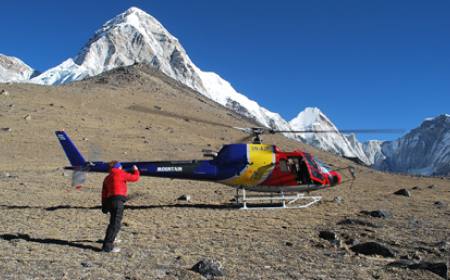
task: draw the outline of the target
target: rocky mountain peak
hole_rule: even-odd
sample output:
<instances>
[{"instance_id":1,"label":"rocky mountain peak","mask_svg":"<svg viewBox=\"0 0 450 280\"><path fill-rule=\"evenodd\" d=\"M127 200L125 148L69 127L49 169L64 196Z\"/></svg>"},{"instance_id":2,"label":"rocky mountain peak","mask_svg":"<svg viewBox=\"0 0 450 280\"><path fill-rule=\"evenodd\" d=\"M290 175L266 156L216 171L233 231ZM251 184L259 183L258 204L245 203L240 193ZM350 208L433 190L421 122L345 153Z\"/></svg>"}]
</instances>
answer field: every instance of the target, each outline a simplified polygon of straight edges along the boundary
<instances>
[{"instance_id":1,"label":"rocky mountain peak","mask_svg":"<svg viewBox=\"0 0 450 280\"><path fill-rule=\"evenodd\" d=\"M339 133L338 129L328 117L319 109L315 107L307 107L294 118L289 123L293 130L319 130L334 131L337 133L327 133L323 134L309 133L296 134L297 139L301 141L309 144L326 151L332 152L336 154L350 158L357 158L368 165L372 164L364 152L362 144L357 140L355 135L351 135L347 136Z\"/></svg>"},{"instance_id":2,"label":"rocky mountain peak","mask_svg":"<svg viewBox=\"0 0 450 280\"><path fill-rule=\"evenodd\" d=\"M422 175L446 175L450 174L450 115L443 114L436 117L425 119L420 126L412 130L404 136L394 141L384 142L381 146L381 152L386 159L375 163L375 167L381 170L404 173L408 173Z\"/></svg>"},{"instance_id":3,"label":"rocky mountain peak","mask_svg":"<svg viewBox=\"0 0 450 280\"><path fill-rule=\"evenodd\" d=\"M4 55L5 54L0 54L0 82L18 82L25 81L37 74L37 71L32 68L16 57Z\"/></svg>"}]
</instances>

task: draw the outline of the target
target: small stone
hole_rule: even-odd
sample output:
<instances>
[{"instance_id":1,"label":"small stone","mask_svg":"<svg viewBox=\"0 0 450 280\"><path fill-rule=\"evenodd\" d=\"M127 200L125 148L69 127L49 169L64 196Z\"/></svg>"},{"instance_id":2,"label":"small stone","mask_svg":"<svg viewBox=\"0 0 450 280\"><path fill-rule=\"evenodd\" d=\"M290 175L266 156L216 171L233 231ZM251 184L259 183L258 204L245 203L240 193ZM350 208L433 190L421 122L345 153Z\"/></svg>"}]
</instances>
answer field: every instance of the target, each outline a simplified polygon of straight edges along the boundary
<instances>
[{"instance_id":1,"label":"small stone","mask_svg":"<svg viewBox=\"0 0 450 280\"><path fill-rule=\"evenodd\" d=\"M81 139L84 141L88 141L88 138L84 137Z\"/></svg>"},{"instance_id":2,"label":"small stone","mask_svg":"<svg viewBox=\"0 0 450 280\"><path fill-rule=\"evenodd\" d=\"M178 201L182 201L189 202L191 200L191 196L186 194L184 194L177 198Z\"/></svg>"},{"instance_id":3,"label":"small stone","mask_svg":"<svg viewBox=\"0 0 450 280\"><path fill-rule=\"evenodd\" d=\"M342 240L338 239L337 239L330 241L330 243L339 248L343 247L343 243Z\"/></svg>"},{"instance_id":4,"label":"small stone","mask_svg":"<svg viewBox=\"0 0 450 280\"><path fill-rule=\"evenodd\" d=\"M285 245L289 247L292 247L293 245L293 243L288 241L284 243L286 244Z\"/></svg>"},{"instance_id":5,"label":"small stone","mask_svg":"<svg viewBox=\"0 0 450 280\"><path fill-rule=\"evenodd\" d=\"M435 185L429 185L428 188L431 189L435 188Z\"/></svg>"},{"instance_id":6,"label":"small stone","mask_svg":"<svg viewBox=\"0 0 450 280\"><path fill-rule=\"evenodd\" d=\"M0 129L5 132L10 132L13 130L9 127L4 128Z\"/></svg>"},{"instance_id":7,"label":"small stone","mask_svg":"<svg viewBox=\"0 0 450 280\"><path fill-rule=\"evenodd\" d=\"M418 190L422 189L418 186L416 186L411 189L413 190Z\"/></svg>"},{"instance_id":8,"label":"small stone","mask_svg":"<svg viewBox=\"0 0 450 280\"><path fill-rule=\"evenodd\" d=\"M31 120L31 115L28 114L24 116L24 119L28 121L29 120Z\"/></svg>"},{"instance_id":9,"label":"small stone","mask_svg":"<svg viewBox=\"0 0 450 280\"><path fill-rule=\"evenodd\" d=\"M0 95L4 96L8 96L9 94L9 92L3 89L0 93Z\"/></svg>"},{"instance_id":10,"label":"small stone","mask_svg":"<svg viewBox=\"0 0 450 280\"><path fill-rule=\"evenodd\" d=\"M393 193L396 195L404 196L409 197L411 196L410 192L408 190L404 189L401 189Z\"/></svg>"},{"instance_id":11,"label":"small stone","mask_svg":"<svg viewBox=\"0 0 450 280\"><path fill-rule=\"evenodd\" d=\"M341 196L337 196L333 199L333 203L334 202L338 204L342 204L343 202L343 198Z\"/></svg>"},{"instance_id":12,"label":"small stone","mask_svg":"<svg viewBox=\"0 0 450 280\"><path fill-rule=\"evenodd\" d=\"M351 238L347 240L346 239L345 243L350 246L354 246L361 243L360 242L360 241L356 239Z\"/></svg>"},{"instance_id":13,"label":"small stone","mask_svg":"<svg viewBox=\"0 0 450 280\"><path fill-rule=\"evenodd\" d=\"M450 247L450 243L446 241L441 241L436 243L433 245L439 249L439 250L444 252L448 251L448 250Z\"/></svg>"},{"instance_id":14,"label":"small stone","mask_svg":"<svg viewBox=\"0 0 450 280\"><path fill-rule=\"evenodd\" d=\"M393 250L386 245L376 242L371 242L361 243L351 247L350 249L356 253L362 254L365 255L379 255L385 257L395 257L395 254Z\"/></svg>"},{"instance_id":15,"label":"small stone","mask_svg":"<svg viewBox=\"0 0 450 280\"><path fill-rule=\"evenodd\" d=\"M443 208L447 207L447 203L446 203L442 201L437 201L433 203L435 204L434 205L438 208Z\"/></svg>"},{"instance_id":16,"label":"small stone","mask_svg":"<svg viewBox=\"0 0 450 280\"><path fill-rule=\"evenodd\" d=\"M88 261L84 261L86 262L81 262L81 265L86 268L88 268L93 267L93 266L92 262Z\"/></svg>"},{"instance_id":17,"label":"small stone","mask_svg":"<svg viewBox=\"0 0 450 280\"><path fill-rule=\"evenodd\" d=\"M201 260L196 264L192 267L192 270L200 274L206 278L208 279L212 279L215 277L219 277L224 276L224 274L222 266L218 261L214 260L202 259L204 260Z\"/></svg>"},{"instance_id":18,"label":"small stone","mask_svg":"<svg viewBox=\"0 0 450 280\"><path fill-rule=\"evenodd\" d=\"M1 177L7 178L11 177L11 174L7 172L3 172Z\"/></svg>"},{"instance_id":19,"label":"small stone","mask_svg":"<svg viewBox=\"0 0 450 280\"><path fill-rule=\"evenodd\" d=\"M379 218L387 219L392 218L392 214L388 211L384 210L375 210L373 211L361 211L362 214L368 215L372 217Z\"/></svg>"},{"instance_id":20,"label":"small stone","mask_svg":"<svg viewBox=\"0 0 450 280\"><path fill-rule=\"evenodd\" d=\"M326 240L331 241L337 240L337 236L335 232L324 230L319 232L319 237Z\"/></svg>"}]
</instances>

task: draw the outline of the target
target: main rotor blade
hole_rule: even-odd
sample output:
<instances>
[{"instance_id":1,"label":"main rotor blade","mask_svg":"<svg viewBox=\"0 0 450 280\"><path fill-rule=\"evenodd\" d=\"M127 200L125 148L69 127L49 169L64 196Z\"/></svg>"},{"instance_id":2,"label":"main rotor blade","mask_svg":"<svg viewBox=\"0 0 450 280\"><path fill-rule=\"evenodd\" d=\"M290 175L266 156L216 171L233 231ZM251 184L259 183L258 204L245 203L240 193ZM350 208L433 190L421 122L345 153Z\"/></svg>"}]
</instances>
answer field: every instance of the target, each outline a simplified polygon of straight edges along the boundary
<instances>
[{"instance_id":1,"label":"main rotor blade","mask_svg":"<svg viewBox=\"0 0 450 280\"><path fill-rule=\"evenodd\" d=\"M127 108L130 110L157 115L183 120L189 122L189 121L193 121L206 124L222 127L228 128L232 128L232 126L221 123L216 122L198 118L189 116L185 116L180 114L175 113L156 109L149 108L141 105L132 105Z\"/></svg>"},{"instance_id":2,"label":"main rotor blade","mask_svg":"<svg viewBox=\"0 0 450 280\"><path fill-rule=\"evenodd\" d=\"M397 129L345 129L343 130L292 130L294 131L286 130L269 130L269 133L273 134L278 133L312 133L316 134L335 133L341 133L345 134L349 133L364 134L369 134L373 133L378 134L378 133L393 134L397 134L405 132L403 131L405 130Z\"/></svg>"}]
</instances>

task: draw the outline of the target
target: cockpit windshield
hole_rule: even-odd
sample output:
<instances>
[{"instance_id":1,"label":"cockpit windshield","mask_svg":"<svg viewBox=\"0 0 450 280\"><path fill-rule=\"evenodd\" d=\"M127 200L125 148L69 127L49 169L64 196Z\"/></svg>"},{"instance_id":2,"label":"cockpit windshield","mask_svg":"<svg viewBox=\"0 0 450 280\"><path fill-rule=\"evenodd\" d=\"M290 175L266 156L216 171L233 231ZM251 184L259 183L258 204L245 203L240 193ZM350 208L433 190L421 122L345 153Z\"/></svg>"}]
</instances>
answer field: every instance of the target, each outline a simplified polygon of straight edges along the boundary
<instances>
[{"instance_id":1,"label":"cockpit windshield","mask_svg":"<svg viewBox=\"0 0 450 280\"><path fill-rule=\"evenodd\" d=\"M331 167L328 165L319 160L317 157L314 157L314 161L316 162L320 169L322 173L329 173L329 170L331 170Z\"/></svg>"}]
</instances>

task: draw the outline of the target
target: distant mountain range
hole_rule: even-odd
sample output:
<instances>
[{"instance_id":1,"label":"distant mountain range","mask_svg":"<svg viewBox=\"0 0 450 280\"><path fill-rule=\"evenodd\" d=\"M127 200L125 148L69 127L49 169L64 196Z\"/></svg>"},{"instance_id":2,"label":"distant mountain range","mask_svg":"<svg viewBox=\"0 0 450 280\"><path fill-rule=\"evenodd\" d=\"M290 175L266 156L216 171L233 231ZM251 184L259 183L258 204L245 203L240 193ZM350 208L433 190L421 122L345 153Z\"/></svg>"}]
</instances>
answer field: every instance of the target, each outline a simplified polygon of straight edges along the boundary
<instances>
[{"instance_id":1,"label":"distant mountain range","mask_svg":"<svg viewBox=\"0 0 450 280\"><path fill-rule=\"evenodd\" d=\"M93 35L75 57L66 60L60 64L40 74L19 59L0 54L0 82L24 82L48 85L56 85L84 79L116 68L141 63L148 64L211 99L243 115L253 119L264 126L284 130L302 130L306 129L327 130L336 130L336 134L285 134L287 136L348 158L355 158L367 165L370 165L380 170L428 175L450 174L450 140L449 115L443 115L426 121L419 127L398 140L392 142L370 141L366 143L360 143L355 136L341 134L331 120L317 108L306 108L295 118L289 122L285 120L277 113L272 112L235 90L231 84L215 73L202 71L191 60L177 38L170 34L155 18L136 7L132 7L107 22Z\"/></svg>"}]
</instances>

